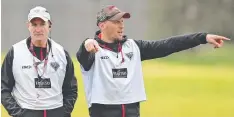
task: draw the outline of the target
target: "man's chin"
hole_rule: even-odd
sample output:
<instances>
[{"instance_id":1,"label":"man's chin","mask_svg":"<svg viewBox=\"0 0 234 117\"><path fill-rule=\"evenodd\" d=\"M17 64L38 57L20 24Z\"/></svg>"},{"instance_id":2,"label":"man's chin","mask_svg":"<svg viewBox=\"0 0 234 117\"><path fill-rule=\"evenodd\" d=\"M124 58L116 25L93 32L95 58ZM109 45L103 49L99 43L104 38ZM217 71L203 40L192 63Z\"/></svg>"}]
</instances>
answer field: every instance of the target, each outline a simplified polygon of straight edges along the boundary
<instances>
[{"instance_id":1,"label":"man's chin","mask_svg":"<svg viewBox=\"0 0 234 117\"><path fill-rule=\"evenodd\" d=\"M46 40L45 39L45 37L41 36L34 36L34 39L38 41Z\"/></svg>"},{"instance_id":2,"label":"man's chin","mask_svg":"<svg viewBox=\"0 0 234 117\"><path fill-rule=\"evenodd\" d=\"M119 40L122 40L123 38L124 37L120 36L116 38Z\"/></svg>"}]
</instances>

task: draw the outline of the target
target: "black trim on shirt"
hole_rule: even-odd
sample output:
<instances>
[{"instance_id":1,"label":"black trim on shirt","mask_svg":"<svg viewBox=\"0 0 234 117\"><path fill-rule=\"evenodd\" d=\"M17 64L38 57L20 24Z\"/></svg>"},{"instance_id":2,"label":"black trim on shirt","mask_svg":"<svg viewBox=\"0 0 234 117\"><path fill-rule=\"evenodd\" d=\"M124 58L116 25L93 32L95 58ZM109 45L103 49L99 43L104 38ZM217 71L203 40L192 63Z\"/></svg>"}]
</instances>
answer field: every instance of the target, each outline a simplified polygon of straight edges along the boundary
<instances>
[{"instance_id":1,"label":"black trim on shirt","mask_svg":"<svg viewBox=\"0 0 234 117\"><path fill-rule=\"evenodd\" d=\"M1 102L2 104L5 108L10 116L19 116L23 113L24 109L21 108L18 104L14 98L11 93L14 86L15 86L15 82L12 70L12 66L14 57L14 51L13 46L8 52L2 64L1 71Z\"/></svg>"},{"instance_id":2,"label":"black trim on shirt","mask_svg":"<svg viewBox=\"0 0 234 117\"><path fill-rule=\"evenodd\" d=\"M71 113L74 108L74 106L78 96L77 91L78 93L78 89L77 80L75 76L74 70L74 66L71 58L66 50L64 50L66 55L67 62L65 78L63 84L62 90L63 96L63 106L65 110L65 114L64 117L70 117L71 115Z\"/></svg>"}]
</instances>

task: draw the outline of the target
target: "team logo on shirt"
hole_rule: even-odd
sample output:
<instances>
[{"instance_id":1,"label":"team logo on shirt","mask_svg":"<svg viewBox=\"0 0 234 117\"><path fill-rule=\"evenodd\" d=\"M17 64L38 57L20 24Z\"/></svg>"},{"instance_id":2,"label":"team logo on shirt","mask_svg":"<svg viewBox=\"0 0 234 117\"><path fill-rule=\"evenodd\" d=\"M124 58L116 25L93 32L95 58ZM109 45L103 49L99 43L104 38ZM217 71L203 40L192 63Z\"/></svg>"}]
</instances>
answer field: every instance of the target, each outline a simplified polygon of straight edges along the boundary
<instances>
[{"instance_id":1,"label":"team logo on shirt","mask_svg":"<svg viewBox=\"0 0 234 117\"><path fill-rule=\"evenodd\" d=\"M51 62L50 64L52 68L56 71L57 71L57 69L61 66L56 62Z\"/></svg>"},{"instance_id":2,"label":"team logo on shirt","mask_svg":"<svg viewBox=\"0 0 234 117\"><path fill-rule=\"evenodd\" d=\"M133 54L133 52L128 52L130 53L125 53L125 54L131 61Z\"/></svg>"}]
</instances>

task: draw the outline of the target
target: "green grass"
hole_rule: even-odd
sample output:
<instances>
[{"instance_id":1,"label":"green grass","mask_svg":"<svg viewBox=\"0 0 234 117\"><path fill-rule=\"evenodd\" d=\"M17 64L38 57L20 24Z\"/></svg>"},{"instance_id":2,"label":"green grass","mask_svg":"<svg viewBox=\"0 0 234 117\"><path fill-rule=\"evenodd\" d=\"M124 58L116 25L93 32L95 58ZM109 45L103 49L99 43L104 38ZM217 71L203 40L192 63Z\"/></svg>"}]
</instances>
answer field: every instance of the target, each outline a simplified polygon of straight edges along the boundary
<instances>
[{"instance_id":1,"label":"green grass","mask_svg":"<svg viewBox=\"0 0 234 117\"><path fill-rule=\"evenodd\" d=\"M232 45L225 45L224 47L217 49L215 49L211 47L208 47L211 45L205 45L207 46L202 45L203 48L193 50L192 52L187 50L176 53L162 59L157 59L161 62L169 62L175 64L186 64L203 65L207 65L211 66L220 65L225 65L234 66L234 53L233 55L234 46Z\"/></svg>"},{"instance_id":2,"label":"green grass","mask_svg":"<svg viewBox=\"0 0 234 117\"><path fill-rule=\"evenodd\" d=\"M228 66L216 66L186 65L171 64L152 61L143 62L143 67L145 84L148 100L141 104L141 116L144 117L208 117L230 117L234 116L234 67ZM85 99L83 83L78 63L74 60L76 75L78 79L79 89L79 97L76 103L75 108L72 114L72 117L88 117L88 112L86 103ZM3 107L2 108L2 117L8 117Z\"/></svg>"},{"instance_id":3,"label":"green grass","mask_svg":"<svg viewBox=\"0 0 234 117\"><path fill-rule=\"evenodd\" d=\"M147 61L143 62L143 69L145 85L147 96L147 101L142 103L141 104L141 117L234 117L234 55L229 52L225 50L220 49L213 52L204 52L208 54L201 53L195 54L185 54L184 52L173 55L166 58L162 59ZM80 71L79 64L76 59L73 59L75 67L76 75L78 79L78 85L79 89L78 94L79 96L72 114L72 117L88 117L88 111L84 91L83 82ZM9 117L6 112L2 106L2 117Z\"/></svg>"},{"instance_id":4,"label":"green grass","mask_svg":"<svg viewBox=\"0 0 234 117\"><path fill-rule=\"evenodd\" d=\"M148 96L148 100L145 104L144 102L142 112L143 117L153 116L154 117L230 117L234 116L234 67L229 67L215 66L217 67L209 66L200 66L192 65L194 66L179 65L181 66L155 63L148 62L144 64L144 69L146 89Z\"/></svg>"}]
</instances>

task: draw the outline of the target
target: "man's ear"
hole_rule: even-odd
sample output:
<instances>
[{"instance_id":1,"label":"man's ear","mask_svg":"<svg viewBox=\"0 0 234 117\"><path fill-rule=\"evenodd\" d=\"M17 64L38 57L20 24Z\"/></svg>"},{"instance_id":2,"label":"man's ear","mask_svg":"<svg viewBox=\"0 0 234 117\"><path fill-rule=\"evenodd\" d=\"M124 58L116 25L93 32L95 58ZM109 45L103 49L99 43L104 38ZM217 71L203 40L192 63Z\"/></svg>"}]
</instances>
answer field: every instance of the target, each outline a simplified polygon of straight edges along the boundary
<instances>
[{"instance_id":1,"label":"man's ear","mask_svg":"<svg viewBox=\"0 0 234 117\"><path fill-rule=\"evenodd\" d=\"M26 23L28 29L29 29L30 23L28 20Z\"/></svg>"},{"instance_id":2,"label":"man's ear","mask_svg":"<svg viewBox=\"0 0 234 117\"><path fill-rule=\"evenodd\" d=\"M105 22L101 22L100 21L99 26L100 29L104 29L105 27Z\"/></svg>"},{"instance_id":3,"label":"man's ear","mask_svg":"<svg viewBox=\"0 0 234 117\"><path fill-rule=\"evenodd\" d=\"M52 23L49 21L48 20L49 28L53 27L52 26Z\"/></svg>"}]
</instances>

